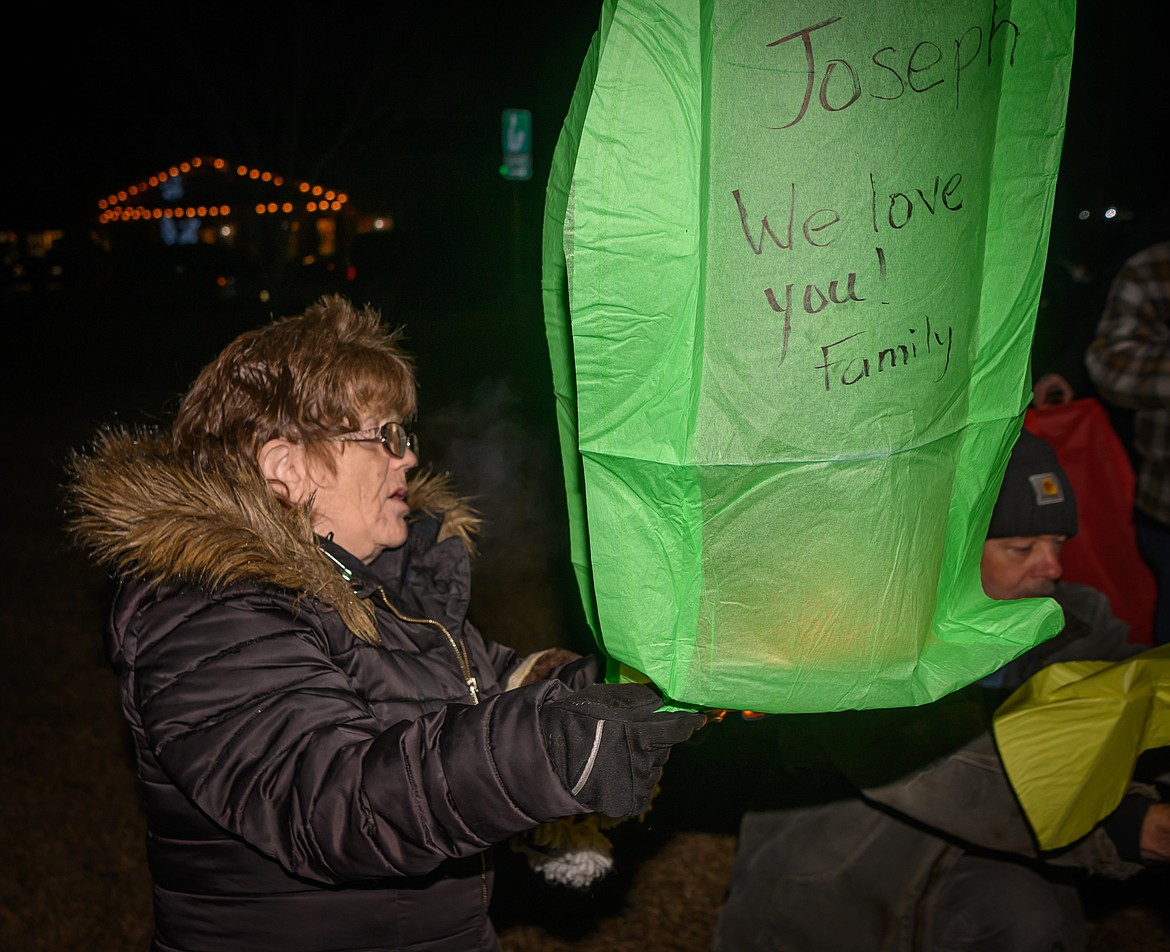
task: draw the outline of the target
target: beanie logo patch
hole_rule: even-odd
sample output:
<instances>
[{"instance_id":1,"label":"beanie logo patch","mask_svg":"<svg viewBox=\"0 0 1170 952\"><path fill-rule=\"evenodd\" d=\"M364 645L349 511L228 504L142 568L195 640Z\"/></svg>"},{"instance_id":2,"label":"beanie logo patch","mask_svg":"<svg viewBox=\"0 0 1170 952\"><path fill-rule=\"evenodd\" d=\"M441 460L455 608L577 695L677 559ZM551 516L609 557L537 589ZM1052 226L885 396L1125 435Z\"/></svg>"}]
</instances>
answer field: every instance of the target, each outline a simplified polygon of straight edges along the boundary
<instances>
[{"instance_id":1,"label":"beanie logo patch","mask_svg":"<svg viewBox=\"0 0 1170 952\"><path fill-rule=\"evenodd\" d=\"M1049 472L1030 475L1028 478L1034 490L1036 506L1042 506L1063 503L1065 499L1062 485L1056 473Z\"/></svg>"}]
</instances>

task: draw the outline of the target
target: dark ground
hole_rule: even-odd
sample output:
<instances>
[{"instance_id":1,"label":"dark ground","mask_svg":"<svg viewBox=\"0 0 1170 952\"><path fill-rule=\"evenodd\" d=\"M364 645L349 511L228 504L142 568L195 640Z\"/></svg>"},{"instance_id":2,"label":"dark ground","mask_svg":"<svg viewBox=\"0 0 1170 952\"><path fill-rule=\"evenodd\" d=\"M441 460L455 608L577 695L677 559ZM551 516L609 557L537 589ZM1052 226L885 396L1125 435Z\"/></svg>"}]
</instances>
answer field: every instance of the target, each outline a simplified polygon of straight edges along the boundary
<instances>
[{"instance_id":1,"label":"dark ground","mask_svg":"<svg viewBox=\"0 0 1170 952\"><path fill-rule=\"evenodd\" d=\"M3 563L0 638L0 754L0 949L13 950L145 950L151 931L149 878L144 865L144 828L113 676L106 666L100 644L105 578L63 542L59 491L67 449L81 446L101 422L142 422L165 411L201 364L236 332L264 317L256 309L237 306L145 308L122 298L44 297L5 300L2 314L9 358L6 370ZM478 571L476 608L481 627L521 650L558 643L587 648L566 569L563 494L551 422L542 325L537 314L514 313L505 328L496 313L438 314L406 313L421 363L424 447L453 465L465 486L478 493L489 523L507 532L487 535ZM743 784L754 772L752 742L740 746L744 728L716 725L673 755L659 799L644 823L630 822L614 831L616 870L587 896L544 885L514 853L502 856L495 912L506 952L621 952L701 952L707 950L733 856L737 815L752 796ZM1123 885L1089 884L1084 893L1091 922L1090 952L1170 951L1167 878L1144 876ZM522 551L504 544L502 535L527 539Z\"/></svg>"}]
</instances>

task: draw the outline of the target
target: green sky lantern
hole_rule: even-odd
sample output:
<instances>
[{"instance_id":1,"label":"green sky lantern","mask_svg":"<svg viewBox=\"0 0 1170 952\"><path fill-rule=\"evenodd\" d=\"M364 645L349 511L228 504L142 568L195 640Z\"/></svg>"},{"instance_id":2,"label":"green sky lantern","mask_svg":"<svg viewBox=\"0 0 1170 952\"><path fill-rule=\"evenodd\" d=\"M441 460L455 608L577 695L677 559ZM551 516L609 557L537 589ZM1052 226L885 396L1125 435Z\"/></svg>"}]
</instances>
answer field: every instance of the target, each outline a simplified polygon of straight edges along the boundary
<instances>
[{"instance_id":1,"label":"green sky lantern","mask_svg":"<svg viewBox=\"0 0 1170 952\"><path fill-rule=\"evenodd\" d=\"M570 513L573 558L590 625L624 675L649 677L676 703L767 712L821 711L923 704L988 673L1061 628L1061 610L1048 598L995 603L982 594L977 563L992 505L1030 393L1029 358L1063 134L1073 36L1073 2L765 2L757 0L606 0L558 143L546 196L544 302Z\"/></svg>"}]
</instances>

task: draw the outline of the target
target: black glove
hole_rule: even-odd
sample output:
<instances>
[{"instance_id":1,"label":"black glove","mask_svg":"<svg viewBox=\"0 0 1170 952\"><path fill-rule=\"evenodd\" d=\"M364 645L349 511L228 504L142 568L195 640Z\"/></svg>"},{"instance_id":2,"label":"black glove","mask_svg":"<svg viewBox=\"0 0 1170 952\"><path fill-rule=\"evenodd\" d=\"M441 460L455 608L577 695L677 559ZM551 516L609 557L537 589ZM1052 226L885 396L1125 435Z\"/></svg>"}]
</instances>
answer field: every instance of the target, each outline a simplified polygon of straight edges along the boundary
<instances>
[{"instance_id":1,"label":"black glove","mask_svg":"<svg viewBox=\"0 0 1170 952\"><path fill-rule=\"evenodd\" d=\"M548 753L556 771L572 795L590 811L615 818L636 815L649 807L652 790L658 781L672 745L687 739L706 722L703 714L688 712L658 712L663 698L650 684L623 683L619 684L598 684L544 705L539 715Z\"/></svg>"}]
</instances>

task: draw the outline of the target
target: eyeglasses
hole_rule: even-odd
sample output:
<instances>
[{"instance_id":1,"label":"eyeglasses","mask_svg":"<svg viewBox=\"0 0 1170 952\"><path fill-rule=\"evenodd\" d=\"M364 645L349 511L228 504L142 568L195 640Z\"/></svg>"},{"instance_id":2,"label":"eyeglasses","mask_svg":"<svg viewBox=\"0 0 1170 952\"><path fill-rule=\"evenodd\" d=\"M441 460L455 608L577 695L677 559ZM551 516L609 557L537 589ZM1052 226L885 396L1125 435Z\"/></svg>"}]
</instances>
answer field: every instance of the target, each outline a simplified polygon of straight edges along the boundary
<instances>
[{"instance_id":1,"label":"eyeglasses","mask_svg":"<svg viewBox=\"0 0 1170 952\"><path fill-rule=\"evenodd\" d=\"M414 433L408 431L401 423L390 421L377 428L346 433L331 437L330 441L351 441L360 442L378 440L390 455L399 459L403 458L408 450L419 456L419 439Z\"/></svg>"}]
</instances>

